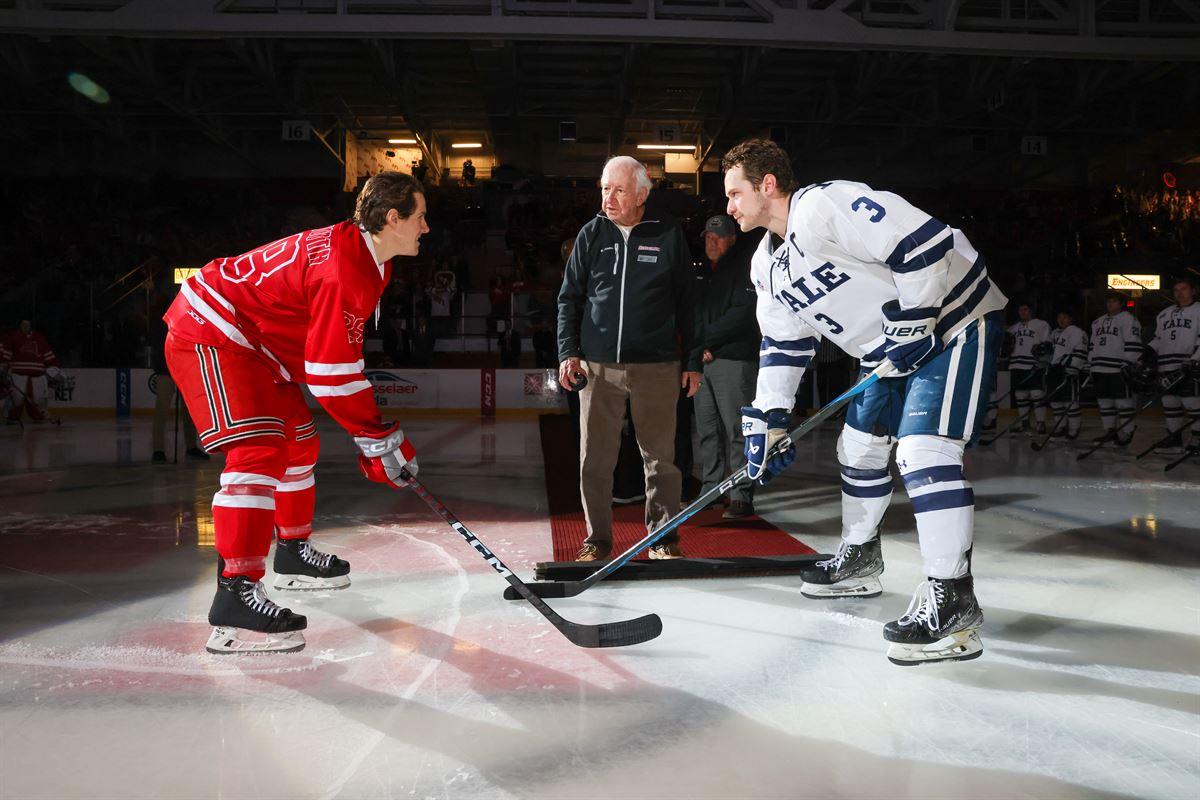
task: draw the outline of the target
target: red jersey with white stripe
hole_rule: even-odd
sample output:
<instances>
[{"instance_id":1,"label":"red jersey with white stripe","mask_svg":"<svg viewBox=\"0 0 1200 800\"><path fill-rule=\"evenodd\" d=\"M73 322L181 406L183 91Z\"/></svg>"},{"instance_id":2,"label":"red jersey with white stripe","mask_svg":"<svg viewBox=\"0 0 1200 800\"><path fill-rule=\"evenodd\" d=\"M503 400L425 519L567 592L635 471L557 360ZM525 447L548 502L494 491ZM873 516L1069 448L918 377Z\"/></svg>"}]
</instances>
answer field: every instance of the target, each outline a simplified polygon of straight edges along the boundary
<instances>
[{"instance_id":1,"label":"red jersey with white stripe","mask_svg":"<svg viewBox=\"0 0 1200 800\"><path fill-rule=\"evenodd\" d=\"M372 434L384 429L370 384L363 374L362 346L365 321L375 312L381 295L390 278L390 265L377 262L370 236L348 221L328 227L300 232L241 255L214 260L184 282L181 291L164 316L171 334L185 341L256 353L277 376L277 382L303 383L331 416L353 435Z\"/></svg>"},{"instance_id":2,"label":"red jersey with white stripe","mask_svg":"<svg viewBox=\"0 0 1200 800\"><path fill-rule=\"evenodd\" d=\"M0 364L8 364L11 371L15 375L36 377L43 376L49 366L59 366L59 362L44 336L39 331L32 331L27 336L18 329L10 332L0 339Z\"/></svg>"}]
</instances>

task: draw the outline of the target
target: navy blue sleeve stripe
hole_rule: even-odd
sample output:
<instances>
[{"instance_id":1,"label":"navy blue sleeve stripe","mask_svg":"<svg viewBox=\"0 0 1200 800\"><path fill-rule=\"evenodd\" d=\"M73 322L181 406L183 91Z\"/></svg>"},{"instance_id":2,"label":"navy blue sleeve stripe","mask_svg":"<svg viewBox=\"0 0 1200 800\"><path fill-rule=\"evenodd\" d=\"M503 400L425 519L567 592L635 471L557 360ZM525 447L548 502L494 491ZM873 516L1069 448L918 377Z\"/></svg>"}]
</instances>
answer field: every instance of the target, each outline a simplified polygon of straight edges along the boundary
<instances>
[{"instance_id":1,"label":"navy blue sleeve stripe","mask_svg":"<svg viewBox=\"0 0 1200 800\"><path fill-rule=\"evenodd\" d=\"M949 234L941 241L933 245L911 260L898 265L892 266L892 272L904 274L921 270L934 264L941 260L953 247L954 242L953 235Z\"/></svg>"},{"instance_id":2,"label":"navy blue sleeve stripe","mask_svg":"<svg viewBox=\"0 0 1200 800\"><path fill-rule=\"evenodd\" d=\"M779 353L773 353L760 357L759 364L759 368L774 367L786 367L805 368L811 360L813 353L796 356Z\"/></svg>"},{"instance_id":3,"label":"navy blue sleeve stripe","mask_svg":"<svg viewBox=\"0 0 1200 800\"><path fill-rule=\"evenodd\" d=\"M818 340L814 337L810 337L794 340L777 340L764 336L759 350L764 350L771 347L786 350L802 350L815 349L818 345Z\"/></svg>"},{"instance_id":4,"label":"navy blue sleeve stripe","mask_svg":"<svg viewBox=\"0 0 1200 800\"><path fill-rule=\"evenodd\" d=\"M915 231L902 239L887 258L886 263L894 269L902 265L909 253L930 241L949 227L935 218L932 218Z\"/></svg>"},{"instance_id":5,"label":"navy blue sleeve stripe","mask_svg":"<svg viewBox=\"0 0 1200 800\"><path fill-rule=\"evenodd\" d=\"M937 324L935 332L939 337L943 337L978 307L990 288L990 279L984 278L979 283L969 297L957 308L943 317Z\"/></svg>"},{"instance_id":6,"label":"navy blue sleeve stripe","mask_svg":"<svg viewBox=\"0 0 1200 800\"><path fill-rule=\"evenodd\" d=\"M947 295L943 301L942 306L946 307L952 304L974 284L985 271L985 264L983 258L979 257L968 272L955 286Z\"/></svg>"}]
</instances>

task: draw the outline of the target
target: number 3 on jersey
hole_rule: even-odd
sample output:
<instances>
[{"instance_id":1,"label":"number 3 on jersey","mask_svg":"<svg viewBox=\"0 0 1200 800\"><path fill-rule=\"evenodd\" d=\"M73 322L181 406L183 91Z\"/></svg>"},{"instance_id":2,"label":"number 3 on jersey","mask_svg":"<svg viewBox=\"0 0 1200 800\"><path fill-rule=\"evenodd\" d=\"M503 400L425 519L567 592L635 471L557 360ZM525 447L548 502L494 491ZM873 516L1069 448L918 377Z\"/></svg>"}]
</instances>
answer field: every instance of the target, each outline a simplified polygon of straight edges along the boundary
<instances>
[{"instance_id":1,"label":"number 3 on jersey","mask_svg":"<svg viewBox=\"0 0 1200 800\"><path fill-rule=\"evenodd\" d=\"M886 215L885 209L880 205L874 201L864 196L859 196L851 205L852 210L856 212L861 210L865 210L871 214L868 221L875 223L881 221Z\"/></svg>"}]
</instances>

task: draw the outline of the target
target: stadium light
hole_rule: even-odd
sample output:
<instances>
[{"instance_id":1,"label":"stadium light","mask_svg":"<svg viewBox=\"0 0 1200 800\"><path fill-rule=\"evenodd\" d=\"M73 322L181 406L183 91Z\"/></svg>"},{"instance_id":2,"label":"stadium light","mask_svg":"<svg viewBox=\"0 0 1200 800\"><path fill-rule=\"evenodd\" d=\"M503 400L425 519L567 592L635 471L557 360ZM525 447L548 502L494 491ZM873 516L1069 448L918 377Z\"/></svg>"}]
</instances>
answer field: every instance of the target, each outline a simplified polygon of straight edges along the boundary
<instances>
[{"instance_id":1,"label":"stadium light","mask_svg":"<svg viewBox=\"0 0 1200 800\"><path fill-rule=\"evenodd\" d=\"M457 142L450 145L454 149L479 149L483 147L482 143L476 142Z\"/></svg>"},{"instance_id":2,"label":"stadium light","mask_svg":"<svg viewBox=\"0 0 1200 800\"><path fill-rule=\"evenodd\" d=\"M653 144L638 144L636 149L643 150L678 151L693 151L696 149L694 145L675 145Z\"/></svg>"},{"instance_id":3,"label":"stadium light","mask_svg":"<svg viewBox=\"0 0 1200 800\"><path fill-rule=\"evenodd\" d=\"M389 144L400 145L414 145L418 143L417 139L413 138L391 138L387 140Z\"/></svg>"},{"instance_id":4,"label":"stadium light","mask_svg":"<svg viewBox=\"0 0 1200 800\"><path fill-rule=\"evenodd\" d=\"M97 104L107 104L112 99L106 90L84 74L76 72L70 72L67 77L68 84L76 91Z\"/></svg>"}]
</instances>

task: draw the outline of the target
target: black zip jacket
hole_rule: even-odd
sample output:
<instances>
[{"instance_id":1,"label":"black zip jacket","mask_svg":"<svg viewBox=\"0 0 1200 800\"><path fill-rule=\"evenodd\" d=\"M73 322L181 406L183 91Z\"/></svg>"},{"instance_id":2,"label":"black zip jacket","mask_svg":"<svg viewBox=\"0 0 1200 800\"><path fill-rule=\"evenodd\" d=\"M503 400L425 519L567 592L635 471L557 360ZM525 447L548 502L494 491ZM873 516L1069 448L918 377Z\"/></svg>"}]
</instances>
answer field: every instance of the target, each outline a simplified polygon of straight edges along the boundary
<instances>
[{"instance_id":1,"label":"black zip jacket","mask_svg":"<svg viewBox=\"0 0 1200 800\"><path fill-rule=\"evenodd\" d=\"M587 223L577 235L575 247L567 263L559 299L558 338L559 360L575 357L602 363L649 363L681 360L685 370L701 370L694 343L694 320L695 284L690 251L678 222L665 215L649 215L631 230L627 244L616 224L601 214Z\"/></svg>"},{"instance_id":2,"label":"black zip jacket","mask_svg":"<svg viewBox=\"0 0 1200 800\"><path fill-rule=\"evenodd\" d=\"M758 361L761 337L756 315L757 295L750 274L751 259L756 246L751 237L743 237L718 261L715 270L706 264L700 268L697 282L696 347L700 353L707 349L718 359Z\"/></svg>"}]
</instances>

